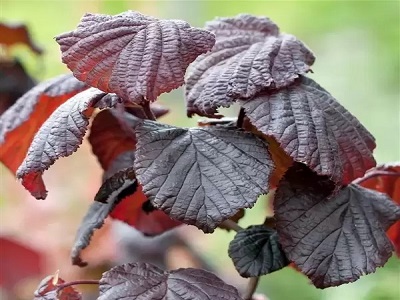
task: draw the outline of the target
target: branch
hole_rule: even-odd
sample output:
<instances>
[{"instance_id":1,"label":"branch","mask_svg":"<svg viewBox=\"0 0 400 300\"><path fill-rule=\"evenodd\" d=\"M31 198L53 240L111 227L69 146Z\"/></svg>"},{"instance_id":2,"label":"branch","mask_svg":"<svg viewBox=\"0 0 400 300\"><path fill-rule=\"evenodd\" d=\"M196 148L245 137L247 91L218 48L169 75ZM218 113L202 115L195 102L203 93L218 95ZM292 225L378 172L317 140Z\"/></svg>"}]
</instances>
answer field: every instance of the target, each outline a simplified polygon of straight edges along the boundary
<instances>
[{"instance_id":1,"label":"branch","mask_svg":"<svg viewBox=\"0 0 400 300\"><path fill-rule=\"evenodd\" d=\"M369 172L371 173L365 175L364 177L356 179L353 182L353 184L360 184L369 179L380 176L395 176L400 177L400 172L383 171L375 170L373 171Z\"/></svg>"},{"instance_id":2,"label":"branch","mask_svg":"<svg viewBox=\"0 0 400 300\"><path fill-rule=\"evenodd\" d=\"M149 120L157 121L156 120L156 118L152 111L150 107L150 102L148 101L143 100L142 103L143 110Z\"/></svg>"},{"instance_id":3,"label":"branch","mask_svg":"<svg viewBox=\"0 0 400 300\"><path fill-rule=\"evenodd\" d=\"M255 292L257 288L260 278L261 277L251 277L248 282L247 288L243 294L243 299L246 300L252 300L253 295Z\"/></svg>"},{"instance_id":4,"label":"branch","mask_svg":"<svg viewBox=\"0 0 400 300\"><path fill-rule=\"evenodd\" d=\"M57 290L59 291L65 288L73 285L88 284L99 284L99 280L80 280L76 281L73 281L65 283L58 285L57 286Z\"/></svg>"},{"instance_id":5,"label":"branch","mask_svg":"<svg viewBox=\"0 0 400 300\"><path fill-rule=\"evenodd\" d=\"M219 225L225 226L224 227L237 232L242 230L244 229L235 222L229 219L228 219L224 221Z\"/></svg>"},{"instance_id":6,"label":"branch","mask_svg":"<svg viewBox=\"0 0 400 300\"><path fill-rule=\"evenodd\" d=\"M239 128L242 128L243 127L244 117L246 116L245 111L243 107L241 107L239 113L237 120L236 126Z\"/></svg>"}]
</instances>

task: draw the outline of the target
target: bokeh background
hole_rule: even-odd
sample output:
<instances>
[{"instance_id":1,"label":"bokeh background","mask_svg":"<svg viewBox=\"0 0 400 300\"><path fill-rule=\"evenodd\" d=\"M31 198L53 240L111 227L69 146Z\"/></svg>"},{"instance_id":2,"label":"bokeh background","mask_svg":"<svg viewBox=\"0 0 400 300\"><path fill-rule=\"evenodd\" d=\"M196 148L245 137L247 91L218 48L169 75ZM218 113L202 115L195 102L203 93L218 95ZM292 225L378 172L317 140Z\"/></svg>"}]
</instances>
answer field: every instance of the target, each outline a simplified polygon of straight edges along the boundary
<instances>
[{"instance_id":1,"label":"bokeh background","mask_svg":"<svg viewBox=\"0 0 400 300\"><path fill-rule=\"evenodd\" d=\"M218 16L232 16L243 13L268 16L280 26L281 30L295 35L313 50L317 58L311 76L334 96L370 130L377 140L376 158L379 163L400 160L400 36L400 1L182 1L40 0L0 0L0 21L21 22L28 25L34 40L46 50L42 57L35 56L24 46L14 48L11 53L22 61L31 76L40 81L69 71L61 62L59 48L53 38L60 33L74 29L85 12L116 14L130 9L161 18L183 19L195 26L202 27L206 21ZM85 254L92 267L86 270L70 266L69 251L78 225L100 184L101 170L88 145L84 143L75 155L59 160L44 176L49 192L48 200L39 202L31 198L8 170L0 165L0 234L10 237L40 252L43 273L51 273L60 268L60 275L68 280L98 276L108 265L129 259L124 244L128 236L134 243L143 239L122 225L109 222L96 234L93 246ZM345 299L376 300L391 300L400 299L400 259L392 258L386 266L352 284L321 290L312 286L306 277L291 268L287 268L263 277L259 289L272 300L312 300L316 299L333 300ZM203 254L208 263L228 282L241 286L246 283L236 273L227 254L227 247L234 234L219 230L211 235L205 235L193 228L182 228L178 233L184 237L190 236L191 245ZM161 97L160 101L173 111L162 121L186 127L196 124L197 119L186 119L182 88ZM38 278L23 279L14 288L12 299L30 299ZM261 199L253 210L248 211L241 225L245 226L262 222L267 200ZM179 251L169 258L176 264L191 264ZM5 258L0 256L0 269L5 266Z\"/></svg>"}]
</instances>

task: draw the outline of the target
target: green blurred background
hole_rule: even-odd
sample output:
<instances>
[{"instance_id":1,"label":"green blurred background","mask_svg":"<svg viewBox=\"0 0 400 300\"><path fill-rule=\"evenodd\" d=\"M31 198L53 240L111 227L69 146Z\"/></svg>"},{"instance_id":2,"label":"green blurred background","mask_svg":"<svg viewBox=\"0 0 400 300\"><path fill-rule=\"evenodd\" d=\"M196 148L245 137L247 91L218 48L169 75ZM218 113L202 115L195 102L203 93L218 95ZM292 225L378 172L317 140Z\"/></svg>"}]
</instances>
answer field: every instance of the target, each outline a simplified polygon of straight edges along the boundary
<instances>
[{"instance_id":1,"label":"green blurred background","mask_svg":"<svg viewBox=\"0 0 400 300\"><path fill-rule=\"evenodd\" d=\"M60 53L57 45L53 38L60 33L74 29L84 12L94 12L116 14L129 9L162 18L184 19L194 26L202 27L205 21L210 20L217 16L231 16L242 13L268 16L280 26L281 30L295 35L309 46L314 52L317 58L311 76L334 96L370 130L377 140L376 158L379 163L400 160L400 128L399 124L400 108L400 54L399 50L400 1L112 1L44 0L40 1L0 0L0 16L2 21L20 21L28 25L36 42L45 48L46 52L44 58L37 58L24 47L14 49L13 54L19 57L28 68L30 74L40 81L68 71L60 61ZM263 277L259 288L260 292L265 292L271 300L282 300L286 299L309 300L317 299L334 300L344 299L385 300L400 299L400 266L399 259L393 257L384 269L380 269L374 274L362 278L358 282L324 290L319 290L310 285L306 277L289 268ZM225 275L235 271L225 250L234 235L219 231L204 238L208 246L206 255L214 265L219 267ZM161 102L173 108L173 112L163 121L183 126L196 124L196 119L186 119L182 91L179 89L161 97ZM262 206L266 204L261 202L246 217L243 226L263 222ZM2 193L7 188L2 179ZM2 201L9 197L1 195Z\"/></svg>"}]
</instances>

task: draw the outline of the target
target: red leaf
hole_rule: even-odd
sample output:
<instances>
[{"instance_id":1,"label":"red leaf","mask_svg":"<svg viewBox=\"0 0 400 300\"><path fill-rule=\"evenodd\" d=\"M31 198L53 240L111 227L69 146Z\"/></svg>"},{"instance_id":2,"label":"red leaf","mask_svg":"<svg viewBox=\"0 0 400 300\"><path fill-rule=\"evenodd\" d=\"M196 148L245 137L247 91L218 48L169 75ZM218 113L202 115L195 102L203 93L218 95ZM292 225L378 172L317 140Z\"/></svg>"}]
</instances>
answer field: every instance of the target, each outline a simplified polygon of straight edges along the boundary
<instances>
[{"instance_id":1,"label":"red leaf","mask_svg":"<svg viewBox=\"0 0 400 300\"><path fill-rule=\"evenodd\" d=\"M28 29L26 25L18 23L19 24L12 24L0 23L0 44L4 44L8 47L13 46L17 44L24 44L30 48L33 52L39 55L43 54L43 49L39 46L32 40Z\"/></svg>"},{"instance_id":2,"label":"red leaf","mask_svg":"<svg viewBox=\"0 0 400 300\"><path fill-rule=\"evenodd\" d=\"M42 280L39 285L37 289L34 293L34 300L81 300L82 298L81 294L78 292L71 286L66 287L58 290L58 286L63 284L66 282L60 278L56 275L57 282L54 283L55 276L51 275Z\"/></svg>"},{"instance_id":3,"label":"red leaf","mask_svg":"<svg viewBox=\"0 0 400 300\"><path fill-rule=\"evenodd\" d=\"M375 190L380 192L385 193L390 197L398 204L400 204L400 163L390 163L378 166L372 169L365 174L364 178L368 178L366 180L360 179L361 183L359 184L364 187ZM395 247L397 255L400 257L400 220L390 227L387 233L389 237L393 243ZM381 175L369 177L375 173L379 174L380 171L391 172L398 175L397 176Z\"/></svg>"},{"instance_id":4,"label":"red leaf","mask_svg":"<svg viewBox=\"0 0 400 300\"><path fill-rule=\"evenodd\" d=\"M25 94L11 107L0 117L0 161L14 174L25 157L35 134L41 126L57 107L76 94L86 88L86 85L73 77L72 74L67 74L56 77L43 82L33 88Z\"/></svg>"},{"instance_id":5,"label":"red leaf","mask_svg":"<svg viewBox=\"0 0 400 300\"><path fill-rule=\"evenodd\" d=\"M17 171L17 177L22 180L24 186L36 199L44 199L47 194L42 178L42 173L52 165L58 158L70 155L77 150L82 141L89 123L89 119L95 108L101 109L114 106L121 100L115 95L111 94L107 94L96 89L92 88L75 96L65 103L57 108L48 120L43 124L33 140L26 157Z\"/></svg>"},{"instance_id":6,"label":"red leaf","mask_svg":"<svg viewBox=\"0 0 400 300\"><path fill-rule=\"evenodd\" d=\"M39 276L42 272L42 264L43 254L27 246L6 237L0 237L0 255L1 259L0 268L0 286L6 289L12 289L19 282L27 278Z\"/></svg>"},{"instance_id":7,"label":"red leaf","mask_svg":"<svg viewBox=\"0 0 400 300\"><path fill-rule=\"evenodd\" d=\"M115 93L125 100L133 102L141 102L143 98L153 102L161 93L168 92L184 84L184 74L187 67L197 56L210 50L215 42L214 35L207 31L191 27L188 23L178 20L159 20L152 17L145 16L137 12L129 11L113 16L98 14L85 14L81 20L75 31L65 33L57 37L56 41L60 44L63 62L72 70L77 78L92 86L107 92Z\"/></svg>"}]
</instances>

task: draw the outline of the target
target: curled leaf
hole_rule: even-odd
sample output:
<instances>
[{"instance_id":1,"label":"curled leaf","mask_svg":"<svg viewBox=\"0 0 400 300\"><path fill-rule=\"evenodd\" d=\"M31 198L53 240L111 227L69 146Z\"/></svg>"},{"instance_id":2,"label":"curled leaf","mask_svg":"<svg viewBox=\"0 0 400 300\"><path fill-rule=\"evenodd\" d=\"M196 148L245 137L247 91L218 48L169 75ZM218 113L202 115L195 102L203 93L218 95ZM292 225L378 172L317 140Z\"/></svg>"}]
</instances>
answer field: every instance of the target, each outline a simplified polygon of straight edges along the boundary
<instances>
[{"instance_id":1,"label":"curled leaf","mask_svg":"<svg viewBox=\"0 0 400 300\"><path fill-rule=\"evenodd\" d=\"M144 299L175 300L211 300L242 300L236 288L225 283L215 275L207 271L193 268L181 269L166 272L152 265L143 263L131 263L115 267L104 273L100 283L100 296L97 300L111 300L128 299L135 300Z\"/></svg>"},{"instance_id":2,"label":"curled leaf","mask_svg":"<svg viewBox=\"0 0 400 300\"><path fill-rule=\"evenodd\" d=\"M273 166L265 144L251 133L214 126L207 128L179 128L145 120L136 130L138 143L136 152L135 167L138 180L142 184L144 193L155 207L166 212L170 217L185 223L194 225L206 232L212 232L218 224L236 214L240 209L252 207L260 194L268 193L268 182Z\"/></svg>"},{"instance_id":3,"label":"curled leaf","mask_svg":"<svg viewBox=\"0 0 400 300\"><path fill-rule=\"evenodd\" d=\"M276 222L276 226L283 249L289 259L295 263L298 268L310 278L316 287L325 288L355 281L362 275L374 272L377 267L383 266L392 254L393 247L385 232L392 224L400 219L400 207L384 194L352 184L344 187L336 194L331 194L335 186L328 178L319 176L302 164L295 164L286 174L275 194L274 206Z\"/></svg>"},{"instance_id":4,"label":"curled leaf","mask_svg":"<svg viewBox=\"0 0 400 300\"><path fill-rule=\"evenodd\" d=\"M22 182L25 188L37 199L44 199L47 194L42 177L42 173L52 165L58 158L70 155L77 150L82 141L88 125L90 116L95 108L101 109L114 106L121 101L115 94L107 94L94 88L91 88L74 96L68 101L57 108L41 127L35 136L23 162L17 171L17 176Z\"/></svg>"},{"instance_id":5,"label":"curled leaf","mask_svg":"<svg viewBox=\"0 0 400 300\"><path fill-rule=\"evenodd\" d=\"M207 31L191 27L188 23L178 20L159 20L133 11L129 11L113 16L98 14L85 14L81 20L76 30L59 35L55 40L60 44L63 62L71 69L76 77L91 86L107 92L115 93L126 101L139 102L143 100L154 101L161 93L168 92L184 84L184 74L187 67L197 56L210 50L215 42L214 35Z\"/></svg>"},{"instance_id":6,"label":"curled leaf","mask_svg":"<svg viewBox=\"0 0 400 300\"><path fill-rule=\"evenodd\" d=\"M17 100L17 102L0 116L0 160L11 172L15 173L25 157L35 134L57 107L79 92L86 89L86 85L75 78L70 74L65 75L61 75L43 82L34 87Z\"/></svg>"},{"instance_id":7,"label":"curled leaf","mask_svg":"<svg viewBox=\"0 0 400 300\"><path fill-rule=\"evenodd\" d=\"M57 274L55 275L48 276L41 281L37 289L34 293L34 300L82 300L82 295L78 292L71 286L60 289L57 287L65 283L64 279L59 278Z\"/></svg>"},{"instance_id":8,"label":"curled leaf","mask_svg":"<svg viewBox=\"0 0 400 300\"><path fill-rule=\"evenodd\" d=\"M289 262L279 243L276 230L269 228L264 225L255 225L243 230L239 231L229 245L228 253L240 275L244 277L256 277L270 273L283 268L289 264Z\"/></svg>"},{"instance_id":9,"label":"curled leaf","mask_svg":"<svg viewBox=\"0 0 400 300\"><path fill-rule=\"evenodd\" d=\"M376 145L374 138L362 124L342 106L326 91L311 79L302 76L294 84L282 89L263 93L253 99L240 102L252 124L262 133L275 139L286 153L296 161L305 164L320 175L330 176L335 182L347 184L359 177L363 176L365 172L376 164L372 152Z\"/></svg>"},{"instance_id":10,"label":"curled leaf","mask_svg":"<svg viewBox=\"0 0 400 300\"><path fill-rule=\"evenodd\" d=\"M279 29L276 24L266 17L258 17L242 14L232 18L219 18L207 23L206 29L216 34L216 43L211 52L202 55L189 67L186 82L187 113L190 117L195 113L200 115L214 117L218 107L228 107L238 98L251 98L263 89L270 88L280 88L291 84L299 75L308 72L315 59L311 51L301 42L291 35L279 33Z\"/></svg>"}]
</instances>

